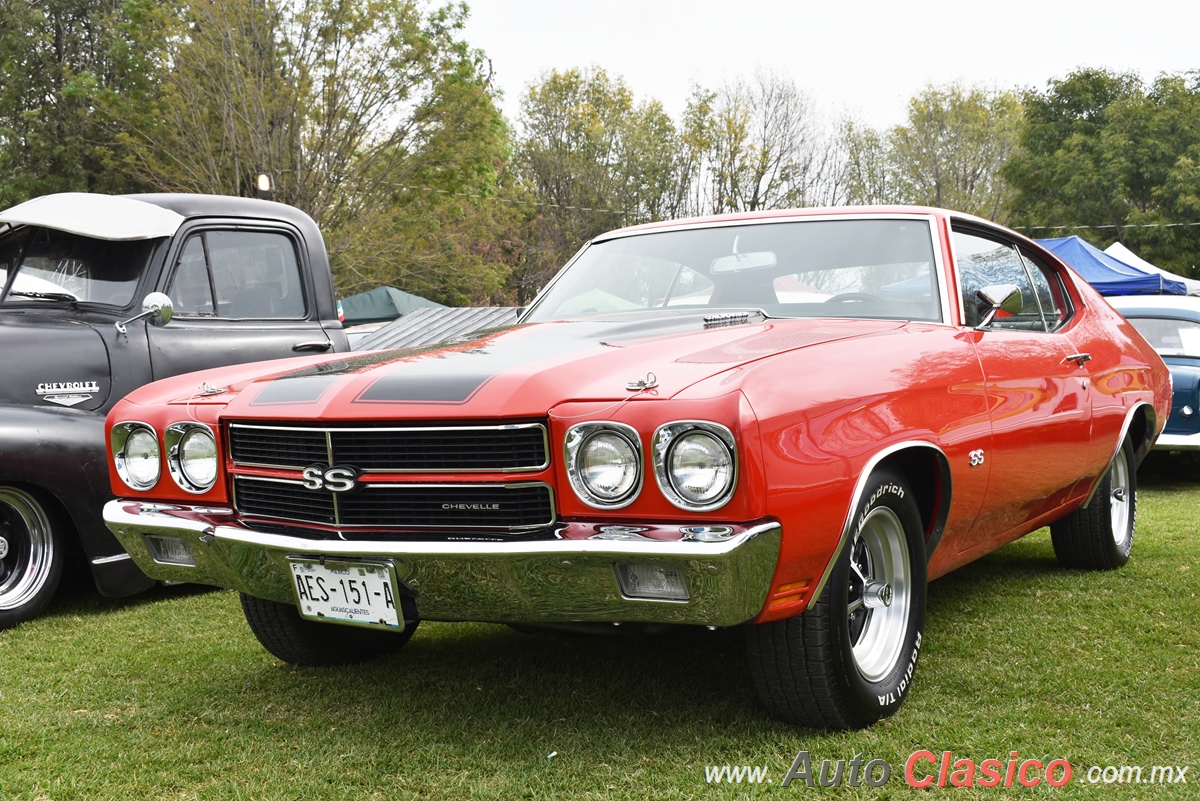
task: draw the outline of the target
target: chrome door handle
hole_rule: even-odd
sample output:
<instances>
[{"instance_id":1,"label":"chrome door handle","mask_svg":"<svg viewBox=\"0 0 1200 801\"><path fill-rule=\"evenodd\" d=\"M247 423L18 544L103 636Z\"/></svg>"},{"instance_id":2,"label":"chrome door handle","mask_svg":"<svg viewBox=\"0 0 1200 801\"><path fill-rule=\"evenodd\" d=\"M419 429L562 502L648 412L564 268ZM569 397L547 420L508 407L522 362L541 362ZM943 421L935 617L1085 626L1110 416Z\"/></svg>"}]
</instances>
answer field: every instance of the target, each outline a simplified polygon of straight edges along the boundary
<instances>
[{"instance_id":1,"label":"chrome door handle","mask_svg":"<svg viewBox=\"0 0 1200 801\"><path fill-rule=\"evenodd\" d=\"M322 340L320 341L313 341L298 343L292 346L292 350L298 352L322 352L330 350L334 344L328 340Z\"/></svg>"},{"instance_id":2,"label":"chrome door handle","mask_svg":"<svg viewBox=\"0 0 1200 801\"><path fill-rule=\"evenodd\" d=\"M1066 356L1063 360L1063 362L1071 361L1075 362L1077 366L1081 367L1089 361L1092 360L1092 356L1088 353L1076 353Z\"/></svg>"}]
</instances>

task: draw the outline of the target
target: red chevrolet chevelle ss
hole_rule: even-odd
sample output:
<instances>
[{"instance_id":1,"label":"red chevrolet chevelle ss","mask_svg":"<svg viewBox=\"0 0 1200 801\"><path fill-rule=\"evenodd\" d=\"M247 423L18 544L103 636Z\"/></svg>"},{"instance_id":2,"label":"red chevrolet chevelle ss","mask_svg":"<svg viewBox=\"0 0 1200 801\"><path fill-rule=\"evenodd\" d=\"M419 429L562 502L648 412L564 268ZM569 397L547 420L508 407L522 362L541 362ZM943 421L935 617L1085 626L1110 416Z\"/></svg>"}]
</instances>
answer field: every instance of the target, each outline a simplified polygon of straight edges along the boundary
<instances>
[{"instance_id":1,"label":"red chevrolet chevelle ss","mask_svg":"<svg viewBox=\"0 0 1200 801\"><path fill-rule=\"evenodd\" d=\"M1109 569L1127 562L1134 534L1137 465L1158 437L1169 411L1169 372L1144 339L1086 284L1034 242L982 220L938 209L898 207L783 211L657 223L608 233L588 243L512 326L429 348L318 357L205 371L150 384L127 397L108 416L114 500L105 508L105 520L138 565L152 577L237 588L251 629L268 650L288 663L323 664L360 660L402 647L422 619L582 627L614 624L744 626L752 677L770 713L799 725L860 728L896 711L910 690L922 640L927 582L1047 524L1058 559L1071 568Z\"/></svg>"}]
</instances>

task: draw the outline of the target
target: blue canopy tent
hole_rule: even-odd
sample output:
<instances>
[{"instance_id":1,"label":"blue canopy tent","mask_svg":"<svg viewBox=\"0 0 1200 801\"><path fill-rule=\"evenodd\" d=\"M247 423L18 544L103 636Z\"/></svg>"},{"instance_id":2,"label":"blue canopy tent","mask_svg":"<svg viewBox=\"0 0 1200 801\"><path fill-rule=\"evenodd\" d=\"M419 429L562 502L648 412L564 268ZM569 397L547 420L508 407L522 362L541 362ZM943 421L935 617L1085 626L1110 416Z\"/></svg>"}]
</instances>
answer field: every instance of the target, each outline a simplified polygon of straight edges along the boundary
<instances>
[{"instance_id":1,"label":"blue canopy tent","mask_svg":"<svg viewBox=\"0 0 1200 801\"><path fill-rule=\"evenodd\" d=\"M1187 288L1184 283L1160 274L1150 273L1119 260L1075 236L1035 240L1056 255L1103 295L1123 295L1156 294L1187 295Z\"/></svg>"}]
</instances>

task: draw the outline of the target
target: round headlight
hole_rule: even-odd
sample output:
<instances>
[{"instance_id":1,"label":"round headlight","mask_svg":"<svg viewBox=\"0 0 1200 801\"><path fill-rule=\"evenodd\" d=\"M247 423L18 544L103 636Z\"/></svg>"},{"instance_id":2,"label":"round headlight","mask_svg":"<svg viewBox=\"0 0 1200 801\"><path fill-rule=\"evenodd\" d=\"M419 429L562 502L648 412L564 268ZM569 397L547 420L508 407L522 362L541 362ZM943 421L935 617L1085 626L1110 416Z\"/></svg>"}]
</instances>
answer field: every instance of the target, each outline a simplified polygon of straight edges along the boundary
<instances>
[{"instance_id":1,"label":"round headlight","mask_svg":"<svg viewBox=\"0 0 1200 801\"><path fill-rule=\"evenodd\" d=\"M688 502L695 505L705 505L717 499L728 489L732 475L732 457L725 445L712 434L702 431L694 431L679 438L670 451L669 475L673 487Z\"/></svg>"},{"instance_id":2,"label":"round headlight","mask_svg":"<svg viewBox=\"0 0 1200 801\"><path fill-rule=\"evenodd\" d=\"M590 491L601 500L618 501L636 485L639 469L638 457L634 448L625 437L613 431L601 431L588 438L580 450L578 460L579 474Z\"/></svg>"},{"instance_id":3,"label":"round headlight","mask_svg":"<svg viewBox=\"0 0 1200 801\"><path fill-rule=\"evenodd\" d=\"M690 511L710 511L721 507L731 498L737 479L736 443L731 431L723 425L701 421L681 421L661 426L655 433L653 443L653 456L656 478L665 497L674 505Z\"/></svg>"},{"instance_id":4,"label":"round headlight","mask_svg":"<svg viewBox=\"0 0 1200 801\"><path fill-rule=\"evenodd\" d=\"M184 435L178 445L178 455L180 469L185 479L197 488L208 489L214 484L217 474L217 451L215 439L206 428L193 428Z\"/></svg>"},{"instance_id":5,"label":"round headlight","mask_svg":"<svg viewBox=\"0 0 1200 801\"><path fill-rule=\"evenodd\" d=\"M581 423L568 430L564 443L568 477L578 497L592 507L610 509L626 507L637 497L642 485L642 453L639 436L636 430L622 423Z\"/></svg>"},{"instance_id":6,"label":"round headlight","mask_svg":"<svg viewBox=\"0 0 1200 801\"><path fill-rule=\"evenodd\" d=\"M124 442L116 453L118 472L124 482L132 488L138 490L146 490L151 488L157 483L160 473L160 451L157 436L153 430L142 425L128 426Z\"/></svg>"}]
</instances>

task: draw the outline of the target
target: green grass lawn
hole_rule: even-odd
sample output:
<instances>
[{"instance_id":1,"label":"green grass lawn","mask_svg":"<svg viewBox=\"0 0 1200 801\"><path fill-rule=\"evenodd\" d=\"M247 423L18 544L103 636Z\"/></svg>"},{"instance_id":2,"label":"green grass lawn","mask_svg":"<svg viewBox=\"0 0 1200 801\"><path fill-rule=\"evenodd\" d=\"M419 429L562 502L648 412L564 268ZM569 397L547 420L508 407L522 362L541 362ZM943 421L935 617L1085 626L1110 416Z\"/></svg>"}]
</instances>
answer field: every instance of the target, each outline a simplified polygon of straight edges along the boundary
<instances>
[{"instance_id":1,"label":"green grass lawn","mask_svg":"<svg viewBox=\"0 0 1200 801\"><path fill-rule=\"evenodd\" d=\"M175 586L119 603L80 589L63 595L44 618L0 634L0 799L439 799L606 798L651 799L800 798L822 790L779 785L798 750L821 759L884 759L892 764L892 778L884 787L824 791L846 799L913 796L903 779L903 763L915 750L953 751L956 759L1064 758L1074 765L1074 780L1064 788L933 790L937 797L1200 798L1200 468L1163 460L1143 469L1134 556L1129 565L1113 573L1085 574L1057 568L1047 531L1038 532L932 584L918 683L898 715L864 732L831 734L791 728L768 719L757 702L737 633L699 631L658 637L602 638L520 633L494 624L424 624L403 653L361 666L304 670L279 663L258 645L243 622L236 594ZM1088 784L1079 781L1089 766L1190 766L1187 785ZM766 766L770 784L708 784L705 765Z\"/></svg>"}]
</instances>

